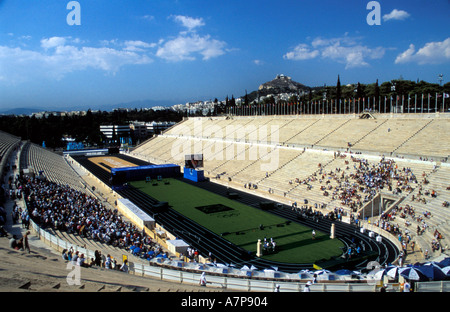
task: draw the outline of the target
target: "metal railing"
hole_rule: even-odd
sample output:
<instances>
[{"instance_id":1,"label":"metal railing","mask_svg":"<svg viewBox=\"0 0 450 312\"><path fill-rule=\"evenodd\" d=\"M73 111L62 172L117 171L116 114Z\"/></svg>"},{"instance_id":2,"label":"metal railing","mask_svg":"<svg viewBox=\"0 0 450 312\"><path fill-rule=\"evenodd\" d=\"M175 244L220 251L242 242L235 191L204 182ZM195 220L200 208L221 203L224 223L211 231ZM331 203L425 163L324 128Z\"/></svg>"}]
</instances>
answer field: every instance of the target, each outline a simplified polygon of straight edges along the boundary
<instances>
[{"instance_id":1,"label":"metal railing","mask_svg":"<svg viewBox=\"0 0 450 312\"><path fill-rule=\"evenodd\" d=\"M280 285L280 292L298 292L302 291L306 281L297 280L289 281L282 279L254 279L250 277L236 277L225 274L207 275L208 282L213 287L248 292L273 292L276 285ZM151 265L129 262L130 269L128 273L132 274L180 284L189 284L194 285L199 283L202 270L196 272L162 266L155 263ZM374 292L378 291L379 283L372 281L346 282L335 281L330 283L322 282L317 283L310 286L311 291L322 292ZM30 224L41 240L53 248L60 250L73 248L73 250L84 254L87 259L94 258L94 251L70 243L42 229L35 223L31 220ZM416 283L415 288L416 292L450 292L450 281L441 281L439 282L424 282ZM388 291L400 291L400 283L389 284Z\"/></svg>"}]
</instances>

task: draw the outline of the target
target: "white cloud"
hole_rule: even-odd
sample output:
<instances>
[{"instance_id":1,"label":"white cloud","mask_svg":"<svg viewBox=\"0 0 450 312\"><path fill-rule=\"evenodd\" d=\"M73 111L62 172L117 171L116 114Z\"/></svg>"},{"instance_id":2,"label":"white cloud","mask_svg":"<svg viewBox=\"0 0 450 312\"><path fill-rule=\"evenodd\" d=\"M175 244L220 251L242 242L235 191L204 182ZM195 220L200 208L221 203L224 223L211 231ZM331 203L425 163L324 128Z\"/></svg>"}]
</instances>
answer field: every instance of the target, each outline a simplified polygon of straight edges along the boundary
<instances>
[{"instance_id":1,"label":"white cloud","mask_svg":"<svg viewBox=\"0 0 450 312\"><path fill-rule=\"evenodd\" d=\"M415 62L422 65L425 64L439 64L444 63L450 61L450 37L440 42L431 42L427 43L421 48L416 52L415 46L412 44L410 44L409 48L402 53L398 55L395 61L396 64L412 62Z\"/></svg>"},{"instance_id":2,"label":"white cloud","mask_svg":"<svg viewBox=\"0 0 450 312\"><path fill-rule=\"evenodd\" d=\"M144 49L152 48L156 47L156 43L149 43L138 40L130 40L124 42L125 46L125 50L130 51L138 51L140 52L146 50Z\"/></svg>"},{"instance_id":3,"label":"white cloud","mask_svg":"<svg viewBox=\"0 0 450 312\"><path fill-rule=\"evenodd\" d=\"M318 37L312 40L311 45L303 43L298 45L291 51L285 54L283 57L290 60L304 60L313 59L320 56L324 59L331 59L344 64L346 69L357 67L369 66L367 59L378 59L383 57L385 52L385 48L379 47L371 48L360 43L361 39L362 38L350 37L346 33L343 37L331 38L326 38Z\"/></svg>"},{"instance_id":4,"label":"white cloud","mask_svg":"<svg viewBox=\"0 0 450 312\"><path fill-rule=\"evenodd\" d=\"M202 18L193 18L188 16L177 15L171 17L176 21L180 23L190 31L194 30L195 28L200 27L205 25Z\"/></svg>"},{"instance_id":5,"label":"white cloud","mask_svg":"<svg viewBox=\"0 0 450 312\"><path fill-rule=\"evenodd\" d=\"M56 37L45 38L40 41L42 49L36 51L17 47L13 48L6 46L0 46L0 64L2 64L2 76L12 83L17 83L32 79L40 79L44 77L52 79L61 79L69 73L77 71L83 71L89 69L95 69L114 74L119 71L121 67L128 65L143 64L149 64L152 60L144 53L139 53L132 51L122 50L106 47L91 47L85 46L79 47L72 44L68 44L68 38ZM75 39L70 43L78 43L82 41Z\"/></svg>"},{"instance_id":6,"label":"white cloud","mask_svg":"<svg viewBox=\"0 0 450 312\"><path fill-rule=\"evenodd\" d=\"M398 55L395 61L395 63L403 63L411 61L412 58L415 52L415 46L412 44L410 44L409 48L402 53Z\"/></svg>"},{"instance_id":7,"label":"white cloud","mask_svg":"<svg viewBox=\"0 0 450 312\"><path fill-rule=\"evenodd\" d=\"M383 15L383 19L384 21L395 20L403 20L407 19L410 15L410 14L403 10L399 10L395 9L388 14Z\"/></svg>"},{"instance_id":8,"label":"white cloud","mask_svg":"<svg viewBox=\"0 0 450 312\"><path fill-rule=\"evenodd\" d=\"M189 30L178 33L178 36L172 39L160 40L156 54L156 56L166 60L175 62L188 60L189 61L195 60L197 55L201 55L203 60L208 60L212 58L217 57L226 53L225 47L226 43L220 40L212 39L210 35L199 35L196 30L197 28L205 25L202 18L194 18L186 16L177 15L169 17L180 23Z\"/></svg>"},{"instance_id":9,"label":"white cloud","mask_svg":"<svg viewBox=\"0 0 450 312\"><path fill-rule=\"evenodd\" d=\"M369 64L365 59L377 59L381 58L384 54L385 49L380 47L375 48L371 48L362 45L342 46L338 43L334 44L335 45L325 47L322 51L321 55L325 58L329 58L346 64L346 69L350 68L368 66Z\"/></svg>"},{"instance_id":10,"label":"white cloud","mask_svg":"<svg viewBox=\"0 0 450 312\"><path fill-rule=\"evenodd\" d=\"M63 46L66 42L66 38L62 37L53 37L49 38L45 38L41 40L41 47L45 49L48 49L53 48L59 46Z\"/></svg>"},{"instance_id":11,"label":"white cloud","mask_svg":"<svg viewBox=\"0 0 450 312\"><path fill-rule=\"evenodd\" d=\"M78 38L54 36L40 40L40 47L33 49L22 47L13 47L0 44L0 63L1 67L0 82L15 83L45 78L52 79L62 79L69 73L92 69L102 71L109 74L116 74L123 66L146 64L153 62L151 55L170 61L194 60L199 57L204 60L209 60L231 51L226 49L226 42L212 38L209 34L197 34L197 29L204 25L203 19L180 16L171 16L174 20L182 24L189 31L182 31L174 37L162 38L157 42L153 43L137 40L120 40L116 39L99 41L97 47L87 46L86 42Z\"/></svg>"},{"instance_id":12,"label":"white cloud","mask_svg":"<svg viewBox=\"0 0 450 312\"><path fill-rule=\"evenodd\" d=\"M307 44L299 44L291 51L287 53L283 56L285 59L292 60L304 60L311 59L316 57L321 53L317 50L311 50Z\"/></svg>"},{"instance_id":13,"label":"white cloud","mask_svg":"<svg viewBox=\"0 0 450 312\"><path fill-rule=\"evenodd\" d=\"M150 15L146 15L142 16L142 19L149 21L150 21L154 20L154 16Z\"/></svg>"},{"instance_id":14,"label":"white cloud","mask_svg":"<svg viewBox=\"0 0 450 312\"><path fill-rule=\"evenodd\" d=\"M225 52L224 48L227 43L215 39L211 39L209 35L201 36L195 33L187 35L181 34L174 39L166 41L163 45L159 47L156 53L156 56L171 61L195 60L195 54L199 54L203 56L203 60L207 60L224 54Z\"/></svg>"},{"instance_id":15,"label":"white cloud","mask_svg":"<svg viewBox=\"0 0 450 312\"><path fill-rule=\"evenodd\" d=\"M324 46L337 45L335 44L341 45L345 45L350 46L355 45L359 42L357 41L363 39L359 37L349 37L347 32L343 35L345 36L333 38L326 38L318 37L313 40L311 44L314 48Z\"/></svg>"}]
</instances>

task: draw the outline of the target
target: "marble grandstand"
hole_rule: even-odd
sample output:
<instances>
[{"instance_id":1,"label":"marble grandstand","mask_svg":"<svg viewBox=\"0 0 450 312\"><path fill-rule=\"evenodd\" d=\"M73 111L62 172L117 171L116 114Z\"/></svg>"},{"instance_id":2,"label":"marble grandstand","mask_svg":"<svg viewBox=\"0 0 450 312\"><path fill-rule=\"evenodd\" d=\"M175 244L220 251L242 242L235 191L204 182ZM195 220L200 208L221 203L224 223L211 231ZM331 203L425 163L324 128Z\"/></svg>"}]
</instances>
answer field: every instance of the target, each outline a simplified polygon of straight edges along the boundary
<instances>
[{"instance_id":1,"label":"marble grandstand","mask_svg":"<svg viewBox=\"0 0 450 312\"><path fill-rule=\"evenodd\" d=\"M9 156L13 150L15 150L19 145L21 141L21 139L20 138L7 133L2 131L0 131L0 175L3 176L4 174L4 166L9 165L8 160Z\"/></svg>"},{"instance_id":2,"label":"marble grandstand","mask_svg":"<svg viewBox=\"0 0 450 312\"><path fill-rule=\"evenodd\" d=\"M42 175L50 181L58 184L70 186L73 189L85 192L86 184L68 164L64 158L57 154L51 151L29 142L25 142L21 150L20 163L20 169L28 170L36 176Z\"/></svg>"},{"instance_id":3,"label":"marble grandstand","mask_svg":"<svg viewBox=\"0 0 450 312\"><path fill-rule=\"evenodd\" d=\"M367 196L368 189L360 190L357 200L344 201L340 195L345 188L357 186L357 162L362 159L375 167L383 158L393 162L400 179L406 182L379 190L380 196L388 196L392 199L379 212L389 216L389 222L409 233L416 242L417 248L430 257L440 255L443 249L446 253L450 231L450 210L446 206L450 200L450 166L447 161L450 154L450 141L447 136L450 131L450 116L443 114L428 114L420 115L369 114L363 115L274 116L188 118L174 127L136 147L129 155L158 164L169 163L184 165L184 154L204 154L204 173L211 181L259 194L285 204L302 204L307 200L308 204L329 209L342 208L346 211L346 217L364 214L372 224L379 224L380 215L367 213L367 206L373 197ZM442 237L438 240L442 248L433 251L437 233ZM400 177L405 172L411 172L413 179ZM407 214L403 212L404 207L415 213ZM421 230L421 235L416 235L418 226ZM437 196L430 196L433 191Z\"/></svg>"},{"instance_id":4,"label":"marble grandstand","mask_svg":"<svg viewBox=\"0 0 450 312\"><path fill-rule=\"evenodd\" d=\"M309 205L325 206L325 209L344 208L347 222L350 215L361 213L370 202L363 193L357 206L343 202L336 190L351 185L356 185L355 175L358 163L353 160L363 159L372 165L379 164L381 159L393 160L399 172L412 171L417 179L400 186L400 193L396 187L382 189L379 194L394 198L395 205L386 205L383 209L384 214L389 214L389 222L410 233L422 258L426 249L430 258L437 257L444 253L448 255L448 243L450 235L450 207L445 207L450 201L450 165L447 160L450 153L450 142L446 136L450 131L450 116L443 114L408 115L376 114L366 118L356 115L314 116L204 117L189 118L133 149L128 155L157 164L172 163L184 166L184 154L203 153L205 174L211 181L249 192L256 193L272 200L289 204L296 202L301 206L307 199ZM48 180L86 192L86 177L81 177L63 156L0 131L0 152L3 169L9 155L20 146L18 151L20 168L32 168L37 175L41 171ZM113 247L100 245L96 242L55 230L55 235L74 244L89 246L93 249L102 249L120 258L123 252ZM439 250L432 250L437 229L440 235L438 240L443 248ZM382 221L380 215L374 215L369 222L380 225ZM416 232L417 226L424 230L419 236ZM96 192L100 200L103 194Z\"/></svg>"}]
</instances>

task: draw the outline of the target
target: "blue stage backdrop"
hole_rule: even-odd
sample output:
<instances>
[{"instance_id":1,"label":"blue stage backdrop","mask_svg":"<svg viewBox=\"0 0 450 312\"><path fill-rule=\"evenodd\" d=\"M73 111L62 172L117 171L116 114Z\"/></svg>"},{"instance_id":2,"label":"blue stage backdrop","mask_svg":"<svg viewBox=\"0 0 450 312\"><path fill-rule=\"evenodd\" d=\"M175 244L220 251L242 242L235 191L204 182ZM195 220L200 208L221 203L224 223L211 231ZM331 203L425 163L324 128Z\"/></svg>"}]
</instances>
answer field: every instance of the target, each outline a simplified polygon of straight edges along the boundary
<instances>
[{"instance_id":1,"label":"blue stage backdrop","mask_svg":"<svg viewBox=\"0 0 450 312\"><path fill-rule=\"evenodd\" d=\"M168 178L173 177L177 177L181 175L180 170L180 166L173 164L164 164L162 165L153 165L139 166L129 167L115 168L111 168L111 181L113 185L121 185L127 182L131 181L151 179Z\"/></svg>"},{"instance_id":2,"label":"blue stage backdrop","mask_svg":"<svg viewBox=\"0 0 450 312\"><path fill-rule=\"evenodd\" d=\"M188 179L195 182L200 182L204 180L204 171L202 170L197 170L190 168L184 167L184 178Z\"/></svg>"}]
</instances>

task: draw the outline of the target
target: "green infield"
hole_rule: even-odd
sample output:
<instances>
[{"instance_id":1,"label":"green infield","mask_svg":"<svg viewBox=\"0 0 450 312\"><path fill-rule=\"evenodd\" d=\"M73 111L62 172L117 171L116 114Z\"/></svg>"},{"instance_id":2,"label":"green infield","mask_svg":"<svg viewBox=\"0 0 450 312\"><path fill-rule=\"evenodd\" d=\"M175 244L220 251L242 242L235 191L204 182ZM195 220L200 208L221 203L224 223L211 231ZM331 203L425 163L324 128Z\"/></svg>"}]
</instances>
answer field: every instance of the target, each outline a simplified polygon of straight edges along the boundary
<instances>
[{"instance_id":1,"label":"green infield","mask_svg":"<svg viewBox=\"0 0 450 312\"><path fill-rule=\"evenodd\" d=\"M273 261L293 263L313 263L320 259L328 259L342 254L341 248L345 246L339 239L330 239L328 234L316 230L315 240L312 236L312 229L284 219L267 212L241 203L175 179L165 179L155 185L141 181L129 182L132 186L160 201L166 201L173 209L215 233L221 235L230 242L247 250L255 253L257 249L257 241L271 238L276 242L277 248L276 252L264 254L262 257Z\"/></svg>"}]
</instances>

